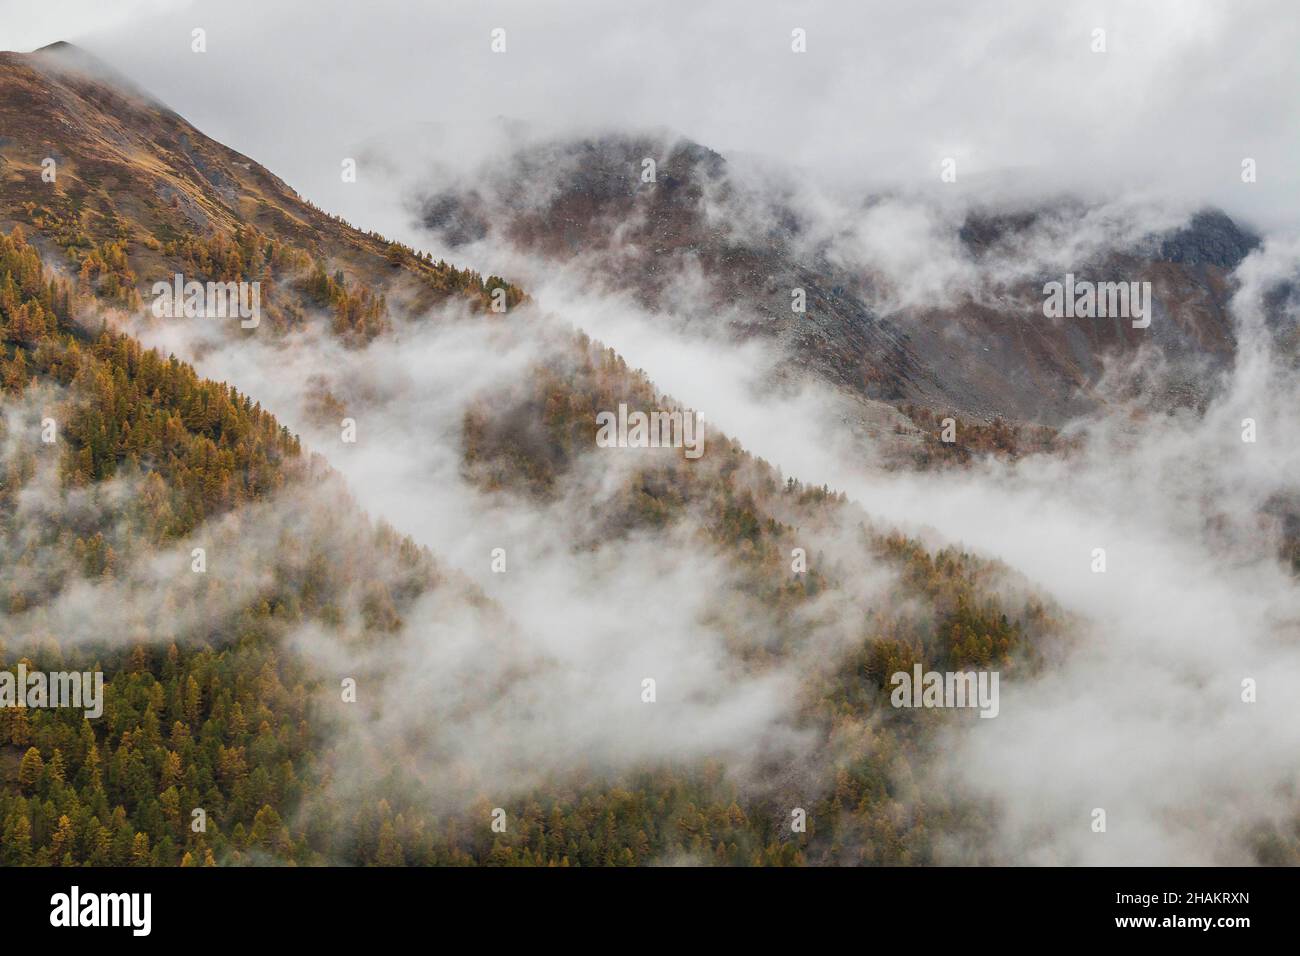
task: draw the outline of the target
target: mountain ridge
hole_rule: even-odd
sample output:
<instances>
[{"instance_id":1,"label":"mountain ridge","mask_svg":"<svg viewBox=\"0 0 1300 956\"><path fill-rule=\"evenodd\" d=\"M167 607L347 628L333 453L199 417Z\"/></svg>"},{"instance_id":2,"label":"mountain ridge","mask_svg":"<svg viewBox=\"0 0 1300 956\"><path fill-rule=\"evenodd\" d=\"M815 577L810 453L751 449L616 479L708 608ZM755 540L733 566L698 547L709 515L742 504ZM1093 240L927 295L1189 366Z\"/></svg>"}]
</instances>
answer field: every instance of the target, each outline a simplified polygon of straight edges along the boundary
<instances>
[{"instance_id":1,"label":"mountain ridge","mask_svg":"<svg viewBox=\"0 0 1300 956\"><path fill-rule=\"evenodd\" d=\"M765 190L734 177L724 156L689 140L622 135L534 143L489 163L459 185L418 195L413 205L423 224L454 249L478 241L499 241L553 263L595 259L601 264L593 280L633 294L649 309L675 309L670 287L683 270L697 265L706 278L706 298L686 320L709 332L712 315L726 311L731 336L773 339L780 353L806 371L871 399L922 406L934 413L1058 426L1106 401L1097 389L1108 363L1149 344L1167 358L1196 367L1184 377L1195 386L1204 378L1202 365L1223 370L1231 359L1235 338L1227 309L1229 273L1260 241L1218 210L1203 209L1181 228L1126 247L1099 247L1100 258L1074 262L1074 272L1099 271L1098 279L1150 280L1158 291L1158 323L1149 331L1132 331L1126 323L1054 324L1043 318L1041 285L1066 270L1029 276L976 297L953 288L953 305L918 304L883 310L873 302L888 296L891 277L836 259L844 237L811 235L807 203L781 185ZM1068 201L1026 211L972 207L950 236L969 256L976 275L992 260L1021 264L1020 245L1067 236L1073 223L1089 229L1091 207ZM795 288L805 292L807 314L791 314L790 295ZM646 158L657 159L655 183L639 179ZM746 211L733 213L729 202L743 195ZM762 210L756 225L743 222L755 205ZM889 197L866 201L864 215Z\"/></svg>"},{"instance_id":2,"label":"mountain ridge","mask_svg":"<svg viewBox=\"0 0 1300 956\"><path fill-rule=\"evenodd\" d=\"M328 272L341 271L364 287L392 289L420 310L454 295L466 294L481 309L487 304L491 288L504 287L511 302L519 302L521 293L504 280L454 268L373 233L363 232L315 207L262 165L208 137L175 112L125 80L126 88L117 87L117 74L71 44L28 54L0 53L0 225L24 224L67 254L76 269L87 254L113 243L129 243L121 252L133 276L123 284L134 285L138 276L167 281L176 272L195 273L196 262L171 247L196 235L205 240L251 230L294 249ZM254 279L258 276L198 274L197 279ZM54 162L52 183L43 178L48 159Z\"/></svg>"}]
</instances>

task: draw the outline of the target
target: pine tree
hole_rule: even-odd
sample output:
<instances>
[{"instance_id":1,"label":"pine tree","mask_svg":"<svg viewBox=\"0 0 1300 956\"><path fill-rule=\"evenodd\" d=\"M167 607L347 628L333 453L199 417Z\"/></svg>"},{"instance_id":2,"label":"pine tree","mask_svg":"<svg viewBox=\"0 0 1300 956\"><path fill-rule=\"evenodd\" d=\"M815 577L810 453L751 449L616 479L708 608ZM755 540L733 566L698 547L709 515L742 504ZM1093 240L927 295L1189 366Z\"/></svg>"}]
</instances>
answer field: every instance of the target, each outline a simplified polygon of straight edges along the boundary
<instances>
[{"instance_id":1,"label":"pine tree","mask_svg":"<svg viewBox=\"0 0 1300 956\"><path fill-rule=\"evenodd\" d=\"M24 792L29 794L33 792L39 784L44 774L44 761L36 747L30 747L24 755L21 761L19 771L19 783Z\"/></svg>"},{"instance_id":2,"label":"pine tree","mask_svg":"<svg viewBox=\"0 0 1300 956\"><path fill-rule=\"evenodd\" d=\"M149 838L144 832L136 833L132 842L130 865L135 866L149 866L151 862Z\"/></svg>"},{"instance_id":3,"label":"pine tree","mask_svg":"<svg viewBox=\"0 0 1300 956\"><path fill-rule=\"evenodd\" d=\"M378 846L375 861L378 866L402 866L405 862L403 850L394 830L393 824L389 821L385 821L381 826L379 835Z\"/></svg>"},{"instance_id":4,"label":"pine tree","mask_svg":"<svg viewBox=\"0 0 1300 956\"><path fill-rule=\"evenodd\" d=\"M25 813L16 813L5 825L0 855L6 865L16 866L29 864L32 860L32 837L30 824Z\"/></svg>"}]
</instances>

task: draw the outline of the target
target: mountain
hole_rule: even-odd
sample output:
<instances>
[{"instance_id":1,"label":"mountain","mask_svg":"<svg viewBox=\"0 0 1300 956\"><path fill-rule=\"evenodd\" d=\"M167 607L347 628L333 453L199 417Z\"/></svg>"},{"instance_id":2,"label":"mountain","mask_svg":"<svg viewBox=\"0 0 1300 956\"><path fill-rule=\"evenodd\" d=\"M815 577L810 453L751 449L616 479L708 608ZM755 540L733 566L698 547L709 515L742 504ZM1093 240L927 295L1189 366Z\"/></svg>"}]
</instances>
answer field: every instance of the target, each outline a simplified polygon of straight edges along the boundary
<instances>
[{"instance_id":1,"label":"mountain","mask_svg":"<svg viewBox=\"0 0 1300 956\"><path fill-rule=\"evenodd\" d=\"M1204 402L1212 373L1228 366L1234 351L1228 275L1260 241L1219 211L1201 210L1180 227L1144 235L1133 213L1117 223L1104 221L1112 213L1073 199L1031 206L1012 202L950 210L881 195L858 200L858 214L827 218L793 178L741 174L722 156L698 144L669 137L613 136L535 143L487 164L465 182L418 197L420 220L453 248L486 238L557 263L582 263L605 287L633 292L646 307L679 315L700 331L771 340L794 366L866 398L986 422L997 419L1056 427L1099 406L1108 397L1100 387L1108 362L1129 360L1148 346L1171 365L1168 388L1183 404ZM1081 279L1152 283L1155 310L1149 329L1120 319L1046 319L1043 284L1063 280L1067 271ZM908 245L904 250L855 250L854 221L896 213L936 216L940 227L919 248L910 233L917 219L884 220L900 238L874 237L872 241ZM948 302L891 301L898 287L945 254L952 257L953 281L927 295ZM1101 225L1115 234L1081 247L1077 259L1058 254ZM792 289L806 293L806 314L792 311ZM656 159L654 182L641 180L646 159ZM698 270L705 281L684 291L682 283Z\"/></svg>"},{"instance_id":2,"label":"mountain","mask_svg":"<svg viewBox=\"0 0 1300 956\"><path fill-rule=\"evenodd\" d=\"M600 448L598 418L618 407L692 413L583 331L544 323L521 287L431 260L316 211L273 177L66 47L0 59L0 198L7 217L0 251L0 667L104 673L103 716L56 708L0 709L0 862L10 865L346 864L351 865L754 865L1021 862L1023 850L989 837L998 810L985 795L946 786L941 771L962 756L961 714L891 706L891 675L919 669L998 671L1007 690L1055 665L1077 637L1073 620L1011 569L959 546L923 542L882 524L840 492L790 477L715 430L698 460L678 448ZM179 268L199 277L266 281L276 311L273 332L226 341L239 381L217 381L131 337L151 281ZM480 574L496 547L459 564L367 514L341 476L349 458L373 482L401 462L414 470L397 513L414 523L418 508L509 543L509 572ZM1295 842L1265 819L1252 833L1229 833L1235 859L1294 860ZM475 389L419 360L459 349ZM298 435L285 425L320 390L324 424ZM1188 268L1221 268L1195 259L1222 253L1209 238L1176 245ZM846 295L809 272L810 303ZM599 250L584 206L566 227ZM358 442L337 439L340 416L361 422ZM485 311L493 290L506 289L507 314ZM663 214L695 229L690 202ZM55 183L39 177L44 154L59 163ZM661 696L644 697L651 665ZM398 359L416 352L418 376ZM291 396L273 409L260 395Z\"/></svg>"},{"instance_id":3,"label":"mountain","mask_svg":"<svg viewBox=\"0 0 1300 956\"><path fill-rule=\"evenodd\" d=\"M279 307L272 280L299 281L313 270L346 276L353 294L377 298L370 290L380 284L415 309L424 309L454 294L470 296L480 308L487 303L491 287L502 286L516 303L519 292L501 280L455 269L373 233L364 233L313 206L261 165L207 137L180 116L78 48L62 42L29 54L0 54L0 225L22 223L81 268L91 259L90 279L124 288L140 281L169 281L176 272L200 280L263 279L274 325L293 324L300 314ZM341 325L366 337L381 325L382 308L360 318L349 304L340 307ZM327 289L316 304L324 308L339 307L337 291ZM53 183L42 179L52 159ZM219 235L225 245L208 246Z\"/></svg>"},{"instance_id":4,"label":"mountain","mask_svg":"<svg viewBox=\"0 0 1300 956\"><path fill-rule=\"evenodd\" d=\"M894 568L913 583L897 594L898 607L877 606L843 662L802 672L798 724L817 744L798 757L815 786L797 777L744 786L717 779L705 761L640 766L633 777L568 772L502 802L524 826L493 840L468 796L462 810L429 813L418 785L391 767L447 767L451 753L423 750L428 726L410 741L384 733L385 683L399 682L411 642L446 641L439 619L471 632L503 670L443 719L493 718L531 690L523 675L548 668L489 599L393 529L368 523L321 461L304 457L298 440L248 397L107 329L90 337L71 315L98 306L66 280L46 280L37 251L16 230L0 240L0 364L4 417L0 587L7 640L0 663L11 668L105 673L104 720L42 708L0 711L0 814L4 864L181 865L260 862L622 864L686 858L715 863L924 862L935 852L921 818L903 824L879 781L881 772L912 774L907 741L925 730L909 716L880 712L886 675L922 654L927 661L1001 661L1056 624L1035 600L1006 610L987 589L1002 572L956 549L934 555L902 536L867 530L865 516L831 493L787 481L720 435L699 465L671 453L636 468L601 495L580 496L607 523L579 547L616 553L621 542L677 527L736 575L703 625L729 634L739 674L806 666L807 645L808 612L824 619L853 579L821 553L850 521L862 524L850 550ZM610 351L578 339L573 369L539 368L505 397L466 418L465 467L495 493L572 501L581 490L579 463L591 463L594 410L617 401L653 402L654 390ZM371 701L352 734L338 711L337 671L295 648L293 636L306 633L344 673L362 673ZM800 845L775 828L795 790L828 829ZM885 719L897 744L886 754L845 750L861 723ZM333 763L370 772L377 783L356 794L333 783ZM794 544L809 548L812 565L802 578L789 574L787 555ZM51 449L36 438L48 418L63 436ZM592 527L588 516L571 504L574 527ZM192 808L204 810L205 829L191 830ZM391 655L399 673L386 674L378 661ZM195 574L194 544L209 565ZM462 733L452 722L442 746Z\"/></svg>"},{"instance_id":5,"label":"mountain","mask_svg":"<svg viewBox=\"0 0 1300 956\"><path fill-rule=\"evenodd\" d=\"M1004 607L990 587L1004 572L955 548L937 554L882 528L835 492L801 485L716 433L698 462L668 448L643 459L599 453L593 440L597 412L621 404L674 407L615 353L574 331L517 379L496 383L497 399L468 406L457 448L468 488L523 509L558 508L575 553L593 553L614 567L639 540L716 570L718 599L691 626L726 650L720 662L739 685L789 680L788 730L811 744L795 756L777 739L734 765L783 766L749 781L717 777L712 760L691 755L593 766L518 767L518 792L499 795L459 742L482 721L548 721L551 688L571 680L526 634L530 626L397 530L370 522L325 463L250 396L143 346L101 320L142 308L150 277L180 267L221 278L269 275L282 315L372 348L398 333L384 322L359 341L314 309L317 271L347 269L343 293L373 279L377 303L413 281L450 306L436 279L460 275L471 306L487 294L489 282L450 266L430 264L314 210L258 165L219 145L71 49L0 58L4 208L10 229L0 239L0 380L4 390L0 597L7 638L0 662L9 668L103 670L104 719L59 710L1 711L0 810L4 864L187 865L258 862L627 864L673 859L725 863L924 861L936 852L921 815L903 821L880 775L913 775L909 740L926 735L926 721L880 709L888 672L913 660L1008 661L1057 624L1035 598ZM864 620L852 601L855 562L877 563L908 582ZM395 708L406 683L446 673L459 693L450 706ZM387 410L341 377L331 396L368 423ZM824 827L801 842L780 823L797 797ZM477 807L491 798L523 824L497 837ZM892 747L858 752L850 741L881 720ZM340 674L360 681L359 719L340 709ZM517 308L499 330L527 334L528 308ZM39 177L43 154L59 163L54 184ZM810 635L845 645L831 662ZM792 549L807 549L808 570L791 573ZM458 660L459 633L470 633L475 654ZM272 336L287 361L300 345ZM407 662L436 651L429 672ZM194 808L205 811L206 829L190 827ZM56 441L39 440L53 421Z\"/></svg>"}]
</instances>

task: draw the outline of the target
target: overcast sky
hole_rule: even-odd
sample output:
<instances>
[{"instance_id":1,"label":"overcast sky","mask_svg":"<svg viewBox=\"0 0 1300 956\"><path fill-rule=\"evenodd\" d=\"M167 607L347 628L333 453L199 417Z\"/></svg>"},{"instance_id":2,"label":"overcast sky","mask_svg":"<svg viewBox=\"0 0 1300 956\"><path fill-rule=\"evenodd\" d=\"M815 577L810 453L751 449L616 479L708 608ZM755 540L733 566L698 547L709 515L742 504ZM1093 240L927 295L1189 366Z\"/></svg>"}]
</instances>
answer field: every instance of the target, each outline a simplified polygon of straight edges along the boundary
<instances>
[{"instance_id":1,"label":"overcast sky","mask_svg":"<svg viewBox=\"0 0 1300 956\"><path fill-rule=\"evenodd\" d=\"M652 4L611 4L604 0L450 2L302 0L134 0L0 1L0 48L26 50L61 38L79 43L135 79L209 134L262 162L317 202L367 226L339 181L339 163L365 143L430 122L439 123L448 143L474 145L474 127L497 115L522 119L545 131L574 127L668 127L727 154L755 153L829 177L938 190L940 161L953 156L962 182L1024 180L1050 188L1169 192L1182 200L1203 198L1264 228L1295 226L1299 217L1300 16L1291 0L1074 2L1052 0L748 3L661 0ZM506 28L506 53L490 52L490 30ZM191 52L191 29L207 30L207 53ZM791 52L791 30L807 30L807 53ZM1241 182L1241 162L1256 159L1258 183ZM1105 52L1093 52L1095 29L1105 30Z\"/></svg>"}]
</instances>

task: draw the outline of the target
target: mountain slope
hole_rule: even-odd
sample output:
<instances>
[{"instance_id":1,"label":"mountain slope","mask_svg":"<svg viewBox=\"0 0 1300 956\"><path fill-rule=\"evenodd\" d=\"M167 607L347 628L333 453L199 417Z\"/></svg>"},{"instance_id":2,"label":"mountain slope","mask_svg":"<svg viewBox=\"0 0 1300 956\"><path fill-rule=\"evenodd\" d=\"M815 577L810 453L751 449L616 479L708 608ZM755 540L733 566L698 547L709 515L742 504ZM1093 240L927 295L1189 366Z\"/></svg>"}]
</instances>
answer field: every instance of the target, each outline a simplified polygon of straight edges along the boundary
<instances>
[{"instance_id":1,"label":"mountain slope","mask_svg":"<svg viewBox=\"0 0 1300 956\"><path fill-rule=\"evenodd\" d=\"M72 158L55 194L79 209L78 228L94 232L111 220L128 234L89 241L118 248L123 259L105 262L121 283L61 279L44 266L35 245L61 246L54 225L0 239L0 377L4 382L4 589L7 666L103 668L106 721L44 709L23 720L5 712L7 748L0 769L0 814L7 863L153 864L291 861L623 864L689 858L698 862L923 861L932 855L927 828L902 819L880 780L896 770L911 777L913 720L881 711L880 685L897 660L1002 660L1045 624L1034 605L1007 616L984 588L1000 571L957 551L933 558L913 542L862 530L851 550L906 572L932 612L918 615L911 597L854 625L847 658L802 673L806 703L790 703L802 732L825 740L807 759L810 783L737 787L694 758L591 774L560 766L540 787L502 800L522 825L502 840L491 837L473 802L431 814L419 777L473 777L472 766L451 769L459 722L501 715L536 689L523 681L552 665L539 650L511 643L515 628L486 600L390 529L374 529L271 415L245 396L108 329L91 334L101 313L130 301L129 271L151 268L145 227L175 229L178 249L246 234L235 203L173 156L160 169L133 137L143 123L175 121L120 92L62 74L47 88L45 68L10 64L10 79L62 104L55 122ZM787 482L722 436L710 436L710 460L701 467L670 453L614 470L602 494L620 505L582 548L612 554L631 536L685 535L735 577L699 627L730 636L728 667L747 679L806 660L803 614L859 616L836 592L853 578L818 562L817 538L839 538L841 523L866 520L832 493ZM507 402L471 410L463 452L471 481L490 479L498 494L556 496L593 457L595 403L660 400L618 357L578 338L528 380L505 384ZM470 630L493 670L458 670L449 646L441 662L458 686L478 689L451 712L420 713L393 735L379 718L412 645L442 647L444 622ZM148 196L172 181L193 192L214 237L197 236ZM794 786L824 829L801 845L781 826ZM338 674L362 674L368 720L351 721L339 711ZM20 209L47 185L9 161L5 196ZM112 203L112 216L77 205L95 185L96 155L118 178L94 198ZM890 748L858 753L851 741L877 720L889 720ZM785 553L796 542L810 548L814 565L804 578L792 576ZM355 791L334 781L340 767L367 767L376 782ZM38 441L40 418L53 416L59 432L53 448ZM571 505L574 528L588 528L591 499ZM187 826L196 806L209 814L205 832ZM192 569L194 545L205 549L206 571ZM259 238L249 247L258 254L280 240ZM328 220L345 242L363 241ZM212 163L229 152L207 144ZM429 751L429 732L448 724Z\"/></svg>"},{"instance_id":2,"label":"mountain slope","mask_svg":"<svg viewBox=\"0 0 1300 956\"><path fill-rule=\"evenodd\" d=\"M1106 399L1097 389L1109 361L1130 359L1147 345L1183 371L1174 381L1204 400L1205 371L1225 368L1234 350L1227 275L1259 242L1221 213L1206 210L1175 231L1093 244L1055 270L1035 262L1098 227L1097 209L1071 200L1038 208L974 207L946 226L943 210L907 206L895 197L872 197L861 204L856 220L890 216L864 252L851 215L829 228L795 184L747 180L720 155L688 141L646 137L611 137L531 145L489 165L458 187L430 191L418 201L422 222L452 247L487 238L552 261L591 264L592 281L633 292L648 308L668 310L707 332L726 322L729 335L771 339L794 365L871 399L922 406L937 414L1057 425ZM1052 320L1043 317L1043 283L1063 280L1066 270L1096 281L1150 281L1157 307L1149 330L1116 319ZM944 254L952 256L952 281L898 303L897 291ZM886 246L914 242L911 231L933 214L940 223L926 248L898 251ZM655 182L641 181L644 158L657 159ZM794 288L806 293L806 314L791 310ZM698 288L685 280L698 271L706 281Z\"/></svg>"},{"instance_id":3,"label":"mountain slope","mask_svg":"<svg viewBox=\"0 0 1300 956\"><path fill-rule=\"evenodd\" d=\"M495 379L451 419L461 424L452 448L475 517L506 530L511 516L552 518L549 560L614 574L544 591L546 605L577 592L568 624L618 664L613 677L567 651L574 635L543 633L544 614L510 616L494 601L395 530L374 526L291 433L250 397L305 347L292 336L229 346L272 351L263 376L224 385L98 324L133 301L161 267L247 277L268 269L310 332L314 297L352 310L351 283L392 270L425 289L423 301L483 300L493 281L419 261L306 207L160 107L115 84L46 59L5 59L0 93L51 111L2 145L5 202L34 229L0 239L0 365L4 417L0 523L6 632L17 636L0 663L105 668L106 720L44 709L27 720L4 713L9 744L0 761L0 860L13 864L303 863L557 865L879 863L942 863L963 843L966 859L1003 860L1002 848L984 841L994 808L930 782L952 714L889 707L889 675L913 667L998 669L1011 689L1068 644L1068 622L1006 568L955 547L933 549L882 527L833 490L799 484L714 431L698 462L671 449L598 451L595 416L620 404L671 409L676 404L616 354L575 331L538 350L527 373ZM435 397L381 367L379 389L359 373L363 357L412 345L401 323L364 324L361 348L328 353L330 397L367 423L412 412L418 446L431 444L423 413L456 392L453 381L430 381ZM669 679L656 708L639 699L643 648L682 657L701 646L717 671L676 699ZM728 695L754 686L779 688L775 719L739 747L713 744L700 723L674 715L721 701L723 722L740 721L765 698ZM507 351L530 331L527 307L491 324L451 307L437 318L501 336L478 345ZM55 139L66 144L71 176L45 185L30 158ZM570 760L550 758L580 732L608 746ZM613 699L621 710L579 710L572 724L551 711ZM511 581L547 580L511 554ZM1254 843L1244 851L1285 860L1290 846ZM61 437L51 446L35 437L52 411ZM322 262L355 270L342 291ZM661 604L694 612L661 627ZM504 752L508 774L496 779L482 768ZM54 261L80 263L76 280L55 275ZM427 474L414 490L427 499L442 491ZM807 832L790 827L792 807L808 811ZM594 595L598 583L650 585ZM195 808L208 812L207 832L189 826ZM511 823L504 834L490 826L498 806ZM194 570L194 546L207 548L207 570ZM1191 259L1214 249L1195 242L1178 253ZM615 605L607 622L590 612Z\"/></svg>"},{"instance_id":4,"label":"mountain slope","mask_svg":"<svg viewBox=\"0 0 1300 956\"><path fill-rule=\"evenodd\" d=\"M318 265L330 273L340 271L363 288L383 288L408 299L412 308L423 309L454 294L468 295L480 309L488 302L488 287L505 286L512 302L519 301L518 291L504 282L438 263L372 233L364 233L314 207L258 163L208 138L163 104L131 86L80 49L58 43L31 54L0 53L0 226L20 223L67 255L75 272L97 254L119 273L122 285L148 287L179 272L200 280L292 279ZM263 269L263 260L228 256L223 248L213 256L193 255L193 242L226 237L241 247L243 235L281 244L289 253L278 275ZM43 180L46 159L54 160L54 182ZM263 300L287 309L269 288Z\"/></svg>"},{"instance_id":5,"label":"mountain slope","mask_svg":"<svg viewBox=\"0 0 1300 956\"><path fill-rule=\"evenodd\" d=\"M1002 570L954 549L933 556L904 537L860 529L850 551L898 570L908 587L855 623L846 654L809 667L807 631L861 615L846 603L852 576L821 555L861 513L831 493L786 481L721 435L700 464L669 452L632 467L600 496L573 496L572 525L591 527L585 511L618 503L600 534L574 545L600 552L633 536L680 528L737 576L700 626L730 634L737 677L798 665L798 724L817 744L773 786L719 781L707 762L690 759L634 766L632 774L558 769L543 785L502 802L522 825L504 839L484 839L487 819L473 804L430 814L418 777L468 774L449 754L425 749L432 725L507 710L531 692L524 675L547 672L546 655L512 637L516 629L484 596L391 529L372 527L320 465L303 458L297 440L251 400L109 330L87 337L70 313L95 307L64 281L48 278L33 247L17 231L0 239L0 407L4 412L0 595L9 642L0 665L104 671L104 721L61 710L4 711L0 793L3 864L184 865L257 862L627 864L684 858L713 863L926 862L935 853L924 818L966 826L945 799L908 794L928 808L900 812L882 777L918 774L928 722L883 707L886 675L913 662L1016 666L1011 659L1056 625L1036 601L1007 609L990 593ZM575 367L540 368L502 402L478 410L463 452L476 481L491 463L498 492L554 495L593 459L593 408L613 400L656 401L652 388L612 353L580 339ZM501 671L496 677L452 671L457 684L482 684L450 714L416 712L401 734L385 733L384 702L400 689L408 642L448 641L443 625L469 630ZM362 679L369 703L355 723L340 708L332 667ZM780 825L792 798L807 803L822 829L797 842ZM332 783L337 766L366 769L377 783L358 794ZM803 577L790 574L785 553L795 544L808 547L814 564ZM62 438L51 446L39 441L37 416L53 417ZM555 462L537 462L537 426L553 437ZM303 653L290 639L305 632L331 652ZM527 409L533 389L548 397L540 422ZM875 748L861 751L853 741L879 722ZM197 543L210 565L196 574L189 548ZM189 828L195 807L205 811L205 829Z\"/></svg>"}]
</instances>

